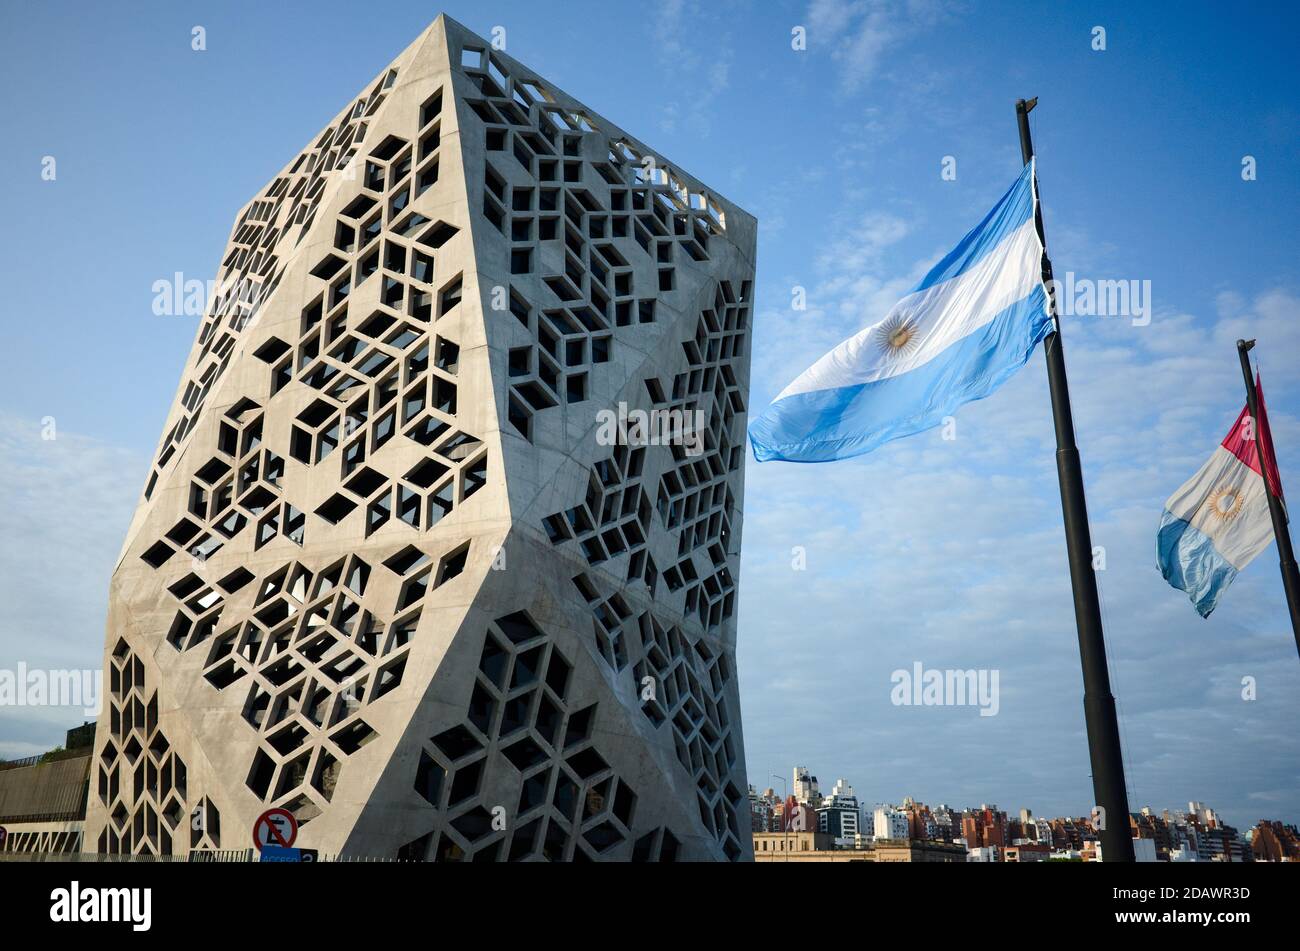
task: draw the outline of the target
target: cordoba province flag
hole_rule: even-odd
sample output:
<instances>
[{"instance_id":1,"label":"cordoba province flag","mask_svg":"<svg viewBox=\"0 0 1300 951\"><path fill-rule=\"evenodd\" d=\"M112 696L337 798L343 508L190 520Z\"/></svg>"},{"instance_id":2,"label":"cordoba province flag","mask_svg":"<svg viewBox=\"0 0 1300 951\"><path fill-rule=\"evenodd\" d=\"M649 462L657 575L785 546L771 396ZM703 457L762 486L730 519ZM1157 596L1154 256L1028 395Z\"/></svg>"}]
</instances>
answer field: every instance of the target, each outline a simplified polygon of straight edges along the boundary
<instances>
[{"instance_id":1,"label":"cordoba province flag","mask_svg":"<svg viewBox=\"0 0 1300 951\"><path fill-rule=\"evenodd\" d=\"M1243 409L1232 429L1204 466L1166 501L1157 538L1157 558L1164 577L1173 586L1186 592L1202 617L1208 617L1231 582L1274 538L1262 472L1267 474L1268 486L1279 499L1282 492L1267 422L1262 386L1257 376L1258 433L1247 409Z\"/></svg>"}]
</instances>

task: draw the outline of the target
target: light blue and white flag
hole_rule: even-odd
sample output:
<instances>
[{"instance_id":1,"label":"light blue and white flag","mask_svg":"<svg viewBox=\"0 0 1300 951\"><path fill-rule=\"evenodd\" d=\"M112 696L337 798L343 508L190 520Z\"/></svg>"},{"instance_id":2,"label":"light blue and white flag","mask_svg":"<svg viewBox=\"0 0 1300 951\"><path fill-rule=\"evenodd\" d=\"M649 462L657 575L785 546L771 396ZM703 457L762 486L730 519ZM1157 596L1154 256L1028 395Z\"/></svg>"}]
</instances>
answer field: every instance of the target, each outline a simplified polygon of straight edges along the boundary
<instances>
[{"instance_id":1,"label":"light blue and white flag","mask_svg":"<svg viewBox=\"0 0 1300 951\"><path fill-rule=\"evenodd\" d=\"M961 404L988 396L1026 362L1038 342L1054 328L1041 275L1042 244L1036 230L1037 193L1032 160L1011 188L981 222L880 321L843 342L794 380L748 429L757 460L779 459L798 462L821 462L861 455L888 441L935 427Z\"/></svg>"}]
</instances>

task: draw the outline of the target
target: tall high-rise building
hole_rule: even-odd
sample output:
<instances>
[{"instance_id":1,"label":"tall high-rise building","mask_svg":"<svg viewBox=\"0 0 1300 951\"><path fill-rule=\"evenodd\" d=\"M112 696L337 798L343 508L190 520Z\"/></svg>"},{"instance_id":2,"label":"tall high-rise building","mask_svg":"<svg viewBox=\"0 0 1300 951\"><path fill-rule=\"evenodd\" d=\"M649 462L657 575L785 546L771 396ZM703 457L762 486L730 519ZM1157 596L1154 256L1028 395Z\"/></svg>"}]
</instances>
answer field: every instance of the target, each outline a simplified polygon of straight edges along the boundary
<instances>
[{"instance_id":1,"label":"tall high-rise building","mask_svg":"<svg viewBox=\"0 0 1300 951\"><path fill-rule=\"evenodd\" d=\"M290 811L302 826L297 844L331 853L423 859L743 859L752 852L735 661L736 609L756 226L750 216L628 134L451 20L440 16L239 213L111 584L105 665L110 686L96 741L86 848L115 854L249 848L255 817L272 806Z\"/></svg>"},{"instance_id":2,"label":"tall high-rise building","mask_svg":"<svg viewBox=\"0 0 1300 951\"><path fill-rule=\"evenodd\" d=\"M822 798L819 789L817 777L811 775L806 767L796 766L793 770L793 776L791 794L798 803L814 806L819 805Z\"/></svg>"}]
</instances>

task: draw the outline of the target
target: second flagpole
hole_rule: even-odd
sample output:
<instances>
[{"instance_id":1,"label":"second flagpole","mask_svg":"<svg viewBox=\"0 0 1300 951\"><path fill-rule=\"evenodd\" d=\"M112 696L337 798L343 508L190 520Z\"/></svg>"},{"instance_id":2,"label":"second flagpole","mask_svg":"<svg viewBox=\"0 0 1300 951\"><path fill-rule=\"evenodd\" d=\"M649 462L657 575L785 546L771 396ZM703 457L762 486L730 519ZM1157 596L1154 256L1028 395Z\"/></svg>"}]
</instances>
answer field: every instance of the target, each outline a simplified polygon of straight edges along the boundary
<instances>
[{"instance_id":1,"label":"second flagpole","mask_svg":"<svg viewBox=\"0 0 1300 951\"><path fill-rule=\"evenodd\" d=\"M1300 651L1300 571L1297 567L1288 528L1286 512L1268 480L1264 452L1259 452L1260 467L1271 518L1289 614L1298 651ZM1259 447L1268 449L1272 466L1277 467L1276 450L1260 427L1256 382L1250 370L1249 353L1256 341L1238 339L1237 346L1247 397L1247 407L1254 425L1253 431Z\"/></svg>"},{"instance_id":2,"label":"second flagpole","mask_svg":"<svg viewBox=\"0 0 1300 951\"><path fill-rule=\"evenodd\" d=\"M1048 301L1056 328L1043 340L1057 447L1056 456L1083 678L1085 716L1096 805L1102 809L1100 837L1103 861L1134 862L1129 810L1115 704L1110 685L1080 459L1075 440L1070 399L1056 304L1051 294ZM1016 107L1023 161L1028 164L1034 156L1028 116L1038 99L1017 100ZM1052 279L1051 263L1044 249L1042 257L1042 279L1050 288ZM1046 247L1041 211L1036 202L1036 226L1041 243Z\"/></svg>"}]
</instances>

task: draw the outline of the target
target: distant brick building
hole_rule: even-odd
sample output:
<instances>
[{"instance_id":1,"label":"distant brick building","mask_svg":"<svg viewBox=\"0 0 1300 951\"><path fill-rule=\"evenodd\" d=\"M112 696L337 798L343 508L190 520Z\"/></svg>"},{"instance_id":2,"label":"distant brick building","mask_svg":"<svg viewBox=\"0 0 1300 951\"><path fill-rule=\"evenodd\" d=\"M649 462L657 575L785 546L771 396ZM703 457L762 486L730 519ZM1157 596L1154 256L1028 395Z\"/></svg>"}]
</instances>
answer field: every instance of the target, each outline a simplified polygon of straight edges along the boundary
<instances>
[{"instance_id":1,"label":"distant brick building","mask_svg":"<svg viewBox=\"0 0 1300 951\"><path fill-rule=\"evenodd\" d=\"M1276 820L1261 820L1251 831L1251 850L1256 861L1280 862L1285 861L1300 862L1300 833L1295 825L1286 825Z\"/></svg>"}]
</instances>

